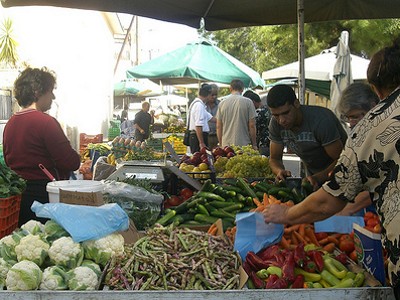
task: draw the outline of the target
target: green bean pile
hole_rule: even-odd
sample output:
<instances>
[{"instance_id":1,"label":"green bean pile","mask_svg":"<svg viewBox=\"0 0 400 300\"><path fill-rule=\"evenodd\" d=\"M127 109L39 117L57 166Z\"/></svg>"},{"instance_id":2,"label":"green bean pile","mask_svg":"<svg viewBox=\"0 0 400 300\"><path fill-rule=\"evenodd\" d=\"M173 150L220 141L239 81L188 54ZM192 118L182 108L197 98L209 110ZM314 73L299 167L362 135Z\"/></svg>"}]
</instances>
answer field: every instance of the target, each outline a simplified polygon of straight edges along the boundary
<instances>
[{"instance_id":1,"label":"green bean pile","mask_svg":"<svg viewBox=\"0 0 400 300\"><path fill-rule=\"evenodd\" d=\"M229 241L220 236L212 236L206 233L172 225L165 227L157 224L146 232L146 236L140 239L133 245L125 245L126 256L122 258L113 258L105 278L105 284L113 290L223 290L239 288L239 257L233 250Z\"/></svg>"}]
</instances>

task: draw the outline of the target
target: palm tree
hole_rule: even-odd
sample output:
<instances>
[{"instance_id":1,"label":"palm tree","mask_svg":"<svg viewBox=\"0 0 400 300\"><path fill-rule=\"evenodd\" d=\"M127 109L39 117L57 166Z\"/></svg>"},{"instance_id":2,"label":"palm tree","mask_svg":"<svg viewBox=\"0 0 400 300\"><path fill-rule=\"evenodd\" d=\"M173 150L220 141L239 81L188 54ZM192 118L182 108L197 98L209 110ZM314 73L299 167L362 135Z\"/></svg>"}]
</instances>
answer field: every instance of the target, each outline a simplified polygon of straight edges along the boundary
<instances>
[{"instance_id":1,"label":"palm tree","mask_svg":"<svg viewBox=\"0 0 400 300\"><path fill-rule=\"evenodd\" d=\"M17 49L16 49L18 44L15 40L12 35L13 30L12 25L13 24L11 19L8 18L4 20L2 25L0 29L0 62L4 63L5 65L10 67L15 68L18 60Z\"/></svg>"}]
</instances>

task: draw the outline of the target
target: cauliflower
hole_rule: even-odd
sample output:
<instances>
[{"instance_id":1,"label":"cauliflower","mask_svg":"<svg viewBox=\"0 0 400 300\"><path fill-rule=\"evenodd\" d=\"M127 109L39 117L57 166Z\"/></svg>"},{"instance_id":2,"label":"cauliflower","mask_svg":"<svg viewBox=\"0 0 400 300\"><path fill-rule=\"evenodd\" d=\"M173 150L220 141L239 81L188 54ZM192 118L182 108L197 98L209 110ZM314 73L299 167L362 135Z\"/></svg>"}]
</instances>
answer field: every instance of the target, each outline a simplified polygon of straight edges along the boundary
<instances>
[{"instance_id":1,"label":"cauliflower","mask_svg":"<svg viewBox=\"0 0 400 300\"><path fill-rule=\"evenodd\" d=\"M21 231L15 231L11 234L6 236L1 239L0 240L0 256L6 261L10 264L14 265L17 261L17 256L15 252L15 246L19 244L20 240L23 236L26 236L27 232L25 231L19 230Z\"/></svg>"},{"instance_id":2,"label":"cauliflower","mask_svg":"<svg viewBox=\"0 0 400 300\"><path fill-rule=\"evenodd\" d=\"M25 230L34 235L37 234L39 234L44 232L44 226L41 222L34 220L29 220L29 221L22 225L21 228L21 229Z\"/></svg>"},{"instance_id":3,"label":"cauliflower","mask_svg":"<svg viewBox=\"0 0 400 300\"><path fill-rule=\"evenodd\" d=\"M70 290L80 291L85 290L95 290L98 284L98 278L96 274L92 269L88 267L81 266L69 271L67 274L68 282L68 286Z\"/></svg>"},{"instance_id":4,"label":"cauliflower","mask_svg":"<svg viewBox=\"0 0 400 300\"><path fill-rule=\"evenodd\" d=\"M55 221L53 220L49 220L45 223L44 228L44 232L46 236L46 240L49 242L52 242L57 239L64 236L70 236L68 232L60 225Z\"/></svg>"},{"instance_id":5,"label":"cauliflower","mask_svg":"<svg viewBox=\"0 0 400 300\"><path fill-rule=\"evenodd\" d=\"M72 269L76 267L81 265L83 258L84 254L83 249L79 243L74 242L71 237L61 237L53 242L51 246L48 251L48 255L52 264L64 267L68 269Z\"/></svg>"},{"instance_id":6,"label":"cauliflower","mask_svg":"<svg viewBox=\"0 0 400 300\"><path fill-rule=\"evenodd\" d=\"M17 263L11 267L7 274L6 279L6 284L7 290L18 290L22 291L29 290L34 290L38 289L42 276L42 272L38 265L31 261L24 260Z\"/></svg>"},{"instance_id":7,"label":"cauliflower","mask_svg":"<svg viewBox=\"0 0 400 300\"><path fill-rule=\"evenodd\" d=\"M42 240L42 238L38 235L34 235L30 234L20 239L19 244L15 247L15 251L17 256L17 260L20 261L27 260L31 261L35 263L39 266L41 266L48 255L48 251L50 247L49 244Z\"/></svg>"},{"instance_id":8,"label":"cauliflower","mask_svg":"<svg viewBox=\"0 0 400 300\"><path fill-rule=\"evenodd\" d=\"M83 260L81 266L85 266L90 268L95 272L99 279L101 276L102 272L100 266L94 262L90 260Z\"/></svg>"},{"instance_id":9,"label":"cauliflower","mask_svg":"<svg viewBox=\"0 0 400 300\"><path fill-rule=\"evenodd\" d=\"M84 241L82 244L84 249L85 254L85 258L92 260L98 264L104 267L108 261L112 256L120 256L124 254L124 239L122 235L118 233L113 233L102 238L95 240Z\"/></svg>"},{"instance_id":10,"label":"cauliflower","mask_svg":"<svg viewBox=\"0 0 400 300\"><path fill-rule=\"evenodd\" d=\"M0 289L2 290L4 288L5 282L6 277L8 272L11 267L11 265L2 258L0 258Z\"/></svg>"},{"instance_id":11,"label":"cauliflower","mask_svg":"<svg viewBox=\"0 0 400 300\"><path fill-rule=\"evenodd\" d=\"M66 277L66 273L64 270L57 266L50 266L45 269L43 273L42 279L39 287L41 291L42 290L66 290L68 289Z\"/></svg>"}]
</instances>

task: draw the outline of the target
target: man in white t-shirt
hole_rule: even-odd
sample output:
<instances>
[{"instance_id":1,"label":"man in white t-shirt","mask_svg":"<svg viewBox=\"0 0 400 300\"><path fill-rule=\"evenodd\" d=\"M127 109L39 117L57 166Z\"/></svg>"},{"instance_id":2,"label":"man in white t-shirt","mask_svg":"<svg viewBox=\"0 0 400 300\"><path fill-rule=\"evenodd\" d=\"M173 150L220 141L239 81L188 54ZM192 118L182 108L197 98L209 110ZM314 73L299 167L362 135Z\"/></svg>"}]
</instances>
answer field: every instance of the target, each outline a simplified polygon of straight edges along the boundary
<instances>
[{"instance_id":1,"label":"man in white t-shirt","mask_svg":"<svg viewBox=\"0 0 400 300\"><path fill-rule=\"evenodd\" d=\"M204 147L208 147L208 138L209 128L208 121L214 121L215 123L215 119L206 109L206 103L211 99L212 95L212 86L208 84L202 84L199 91L199 96L193 100L189 108L188 125L190 132L190 149L191 153L195 153Z\"/></svg>"}]
</instances>

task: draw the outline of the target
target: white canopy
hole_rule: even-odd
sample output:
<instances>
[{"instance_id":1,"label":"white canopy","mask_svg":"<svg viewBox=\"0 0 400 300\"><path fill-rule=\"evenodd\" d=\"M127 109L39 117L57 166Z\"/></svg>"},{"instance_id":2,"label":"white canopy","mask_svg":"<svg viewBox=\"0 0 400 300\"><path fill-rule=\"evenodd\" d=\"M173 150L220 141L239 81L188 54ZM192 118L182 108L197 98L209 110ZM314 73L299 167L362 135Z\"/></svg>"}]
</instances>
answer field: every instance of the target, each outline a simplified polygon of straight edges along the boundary
<instances>
[{"instance_id":1,"label":"white canopy","mask_svg":"<svg viewBox=\"0 0 400 300\"><path fill-rule=\"evenodd\" d=\"M333 77L333 72L336 59L336 46L321 52L320 54L306 58L304 62L305 64L305 79L325 81L331 81ZM298 78L299 72L299 62L297 61L262 73L262 78L265 80L292 78ZM369 64L369 60L363 58L355 55L351 55L351 65L353 81L366 79L366 72Z\"/></svg>"}]
</instances>

